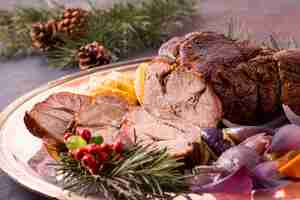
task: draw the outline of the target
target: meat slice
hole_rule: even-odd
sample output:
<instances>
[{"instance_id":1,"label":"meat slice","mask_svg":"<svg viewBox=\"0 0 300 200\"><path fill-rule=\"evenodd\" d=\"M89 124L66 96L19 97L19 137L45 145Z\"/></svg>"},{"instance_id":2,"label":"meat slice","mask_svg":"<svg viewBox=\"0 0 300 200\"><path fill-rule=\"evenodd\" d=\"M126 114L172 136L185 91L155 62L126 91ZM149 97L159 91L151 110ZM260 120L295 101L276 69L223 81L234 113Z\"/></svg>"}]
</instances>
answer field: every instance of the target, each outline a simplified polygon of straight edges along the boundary
<instances>
[{"instance_id":1,"label":"meat slice","mask_svg":"<svg viewBox=\"0 0 300 200\"><path fill-rule=\"evenodd\" d=\"M74 113L79 112L87 107L93 103L93 99L92 98L85 95L79 95L68 92L61 92L56 94L55 94L48 97L46 101L45 101L48 106L55 109L59 109L66 110L66 111Z\"/></svg>"},{"instance_id":2,"label":"meat slice","mask_svg":"<svg viewBox=\"0 0 300 200\"><path fill-rule=\"evenodd\" d=\"M63 134L68 130L78 128L89 128L94 134L103 136L106 143L111 143L121 138L123 142L130 144L140 142L145 145L151 144L161 148L167 148L170 154L180 157L184 157L188 161L187 163L191 166L199 164L201 160L199 142L201 139L200 132L200 128L180 119L165 119L158 118L150 114L142 107L129 107L127 101L117 96L98 96L94 98L87 96L69 93L58 93L52 95L44 101L35 105L32 110L25 114L24 121L28 129L32 134L57 147L63 143Z\"/></svg>"},{"instance_id":3,"label":"meat slice","mask_svg":"<svg viewBox=\"0 0 300 200\"><path fill-rule=\"evenodd\" d=\"M54 143L58 144L63 142L63 133L71 126L74 119L74 115L88 105L92 104L92 100L90 97L82 95L76 95L66 92L62 92L50 96L44 101L35 105L30 112L26 112L24 119L25 124L28 130L34 135L40 138L51 138Z\"/></svg>"},{"instance_id":4,"label":"meat slice","mask_svg":"<svg viewBox=\"0 0 300 200\"><path fill-rule=\"evenodd\" d=\"M191 124L185 123L180 120L164 120L156 117L152 115L145 110L141 106L131 110L126 116L124 122L122 126L122 132L126 132L128 137L130 138L133 143L139 142L146 145L149 144L162 148L167 148L170 154L180 157L184 157L189 160L189 165L199 164L201 160L198 143L201 139L200 128L195 126Z\"/></svg>"},{"instance_id":5,"label":"meat slice","mask_svg":"<svg viewBox=\"0 0 300 200\"><path fill-rule=\"evenodd\" d=\"M216 96L211 87L203 78L200 73L179 66L175 66L163 59L157 59L148 65L144 87L144 100L143 105L145 109L156 117L166 120L181 120L199 127L215 127L222 117L222 110L221 103L218 97Z\"/></svg>"},{"instance_id":6,"label":"meat slice","mask_svg":"<svg viewBox=\"0 0 300 200\"><path fill-rule=\"evenodd\" d=\"M75 117L76 127L87 128L91 130L95 135L101 135L104 139L106 143L113 143L118 136L123 118L129 110L129 106L126 100L119 97L113 96L96 96L95 103L88 106L83 110L81 112L77 113Z\"/></svg>"},{"instance_id":7,"label":"meat slice","mask_svg":"<svg viewBox=\"0 0 300 200\"><path fill-rule=\"evenodd\" d=\"M57 93L50 96L44 101L35 105L31 110L25 114L24 121L27 128L32 134L42 139L49 140L56 145L63 143L63 136L66 131L81 127L89 128L98 133L100 132L108 141L113 140L114 133L118 131L121 124L121 121L129 108L127 102L121 98L116 96L100 96L95 99L88 96L70 93L63 92Z\"/></svg>"}]
</instances>

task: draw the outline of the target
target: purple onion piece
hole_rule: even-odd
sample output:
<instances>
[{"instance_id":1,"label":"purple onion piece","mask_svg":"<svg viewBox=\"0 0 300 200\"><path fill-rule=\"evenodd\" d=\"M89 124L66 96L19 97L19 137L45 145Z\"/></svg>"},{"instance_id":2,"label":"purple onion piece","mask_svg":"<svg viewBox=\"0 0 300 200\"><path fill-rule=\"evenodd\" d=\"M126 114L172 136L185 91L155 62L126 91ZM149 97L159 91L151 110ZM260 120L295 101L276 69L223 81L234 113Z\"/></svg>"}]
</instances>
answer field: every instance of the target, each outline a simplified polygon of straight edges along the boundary
<instances>
[{"instance_id":1,"label":"purple onion piece","mask_svg":"<svg viewBox=\"0 0 300 200\"><path fill-rule=\"evenodd\" d=\"M253 186L249 171L247 168L243 167L230 174L230 175L220 179L216 179L216 180L210 183L204 185L192 184L190 188L191 191L195 193L203 193L207 192L212 193L245 193L250 194Z\"/></svg>"},{"instance_id":2,"label":"purple onion piece","mask_svg":"<svg viewBox=\"0 0 300 200\"><path fill-rule=\"evenodd\" d=\"M227 150L219 157L215 164L216 166L224 169L230 172L235 171L239 169L244 166L245 167L250 170L254 168L260 163L261 159L260 155L253 149L243 145L238 145Z\"/></svg>"},{"instance_id":3,"label":"purple onion piece","mask_svg":"<svg viewBox=\"0 0 300 200\"><path fill-rule=\"evenodd\" d=\"M276 161L268 161L258 164L254 170L252 170L252 176L254 187L255 189L270 188L277 188L282 187L289 183L290 181L282 179L279 175L277 170L278 166L278 162Z\"/></svg>"},{"instance_id":4,"label":"purple onion piece","mask_svg":"<svg viewBox=\"0 0 300 200\"><path fill-rule=\"evenodd\" d=\"M294 150L300 150L300 126L299 126L293 124L289 124L291 125L286 125L282 127L277 131L272 140L271 146L270 148L270 152L286 152Z\"/></svg>"},{"instance_id":5,"label":"purple onion piece","mask_svg":"<svg viewBox=\"0 0 300 200\"><path fill-rule=\"evenodd\" d=\"M201 169L197 169L196 176L195 176L190 179L188 179L188 184L191 185L205 185L211 183L220 178L224 176L223 173L227 173L222 170L221 171L217 170L215 170L213 165L209 165L211 166L204 166L205 167L204 171ZM202 167L204 167L203 166L199 166Z\"/></svg>"},{"instance_id":6,"label":"purple onion piece","mask_svg":"<svg viewBox=\"0 0 300 200\"><path fill-rule=\"evenodd\" d=\"M259 134L252 136L248 138L239 145L243 145L255 150L259 155L263 155L269 148L271 144L272 140L272 137L265 134Z\"/></svg>"},{"instance_id":7,"label":"purple onion piece","mask_svg":"<svg viewBox=\"0 0 300 200\"><path fill-rule=\"evenodd\" d=\"M272 178L278 178L277 170L278 168L279 163L276 161L267 161L262 163L261 163L256 166L253 170L252 172L258 177L263 179Z\"/></svg>"},{"instance_id":8,"label":"purple onion piece","mask_svg":"<svg viewBox=\"0 0 300 200\"><path fill-rule=\"evenodd\" d=\"M201 132L201 135L203 139L213 151L218 156L226 150L233 146L232 145L229 141L225 140L224 139L222 129L212 128L203 128Z\"/></svg>"},{"instance_id":9,"label":"purple onion piece","mask_svg":"<svg viewBox=\"0 0 300 200\"><path fill-rule=\"evenodd\" d=\"M284 105L283 103L283 109L285 113L286 116L291 123L295 124L300 125L300 116L295 113L288 105Z\"/></svg>"},{"instance_id":10,"label":"purple onion piece","mask_svg":"<svg viewBox=\"0 0 300 200\"><path fill-rule=\"evenodd\" d=\"M248 126L244 126L240 127L228 128L223 129L224 134L226 134L230 136L233 139L238 142L241 142L248 138L257 134L264 133L268 135L274 135L274 131L272 129L264 127Z\"/></svg>"}]
</instances>

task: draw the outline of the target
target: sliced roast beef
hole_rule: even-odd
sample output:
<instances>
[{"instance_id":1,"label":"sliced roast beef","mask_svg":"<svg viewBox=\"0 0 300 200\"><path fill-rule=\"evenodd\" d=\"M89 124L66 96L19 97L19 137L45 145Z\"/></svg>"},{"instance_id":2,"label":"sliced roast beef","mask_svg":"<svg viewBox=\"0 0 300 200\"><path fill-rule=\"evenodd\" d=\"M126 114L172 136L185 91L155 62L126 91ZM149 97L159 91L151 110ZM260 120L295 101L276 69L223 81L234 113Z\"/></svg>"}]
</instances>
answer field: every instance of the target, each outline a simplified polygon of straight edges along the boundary
<instances>
[{"instance_id":1,"label":"sliced roast beef","mask_svg":"<svg viewBox=\"0 0 300 200\"><path fill-rule=\"evenodd\" d=\"M189 165L199 164L201 160L199 144L198 142L201 140L201 132L200 128L191 124L184 122L181 120L164 120L152 115L145 110L141 106L131 110L126 116L124 122L122 126L122 132L126 132L133 142L140 142L145 145L150 144L157 146L161 148L167 148L170 154L175 156L184 157L189 160Z\"/></svg>"},{"instance_id":2,"label":"sliced roast beef","mask_svg":"<svg viewBox=\"0 0 300 200\"><path fill-rule=\"evenodd\" d=\"M32 110L25 115L24 121L29 131L34 135L41 138L47 142L51 141L51 144L58 145L63 143L63 136L66 130L78 128L89 128L94 134L98 134L103 136L106 143L112 143L121 137L122 141L126 141L126 143L133 143L140 142L145 145L150 144L163 148L167 148L172 155L183 157L190 160L188 165L193 165L200 162L200 154L198 144L200 137L200 129L192 124L175 119L167 120L163 120L150 114L141 107L129 107L126 101L119 97L109 96L99 96L94 99L88 96L69 93L58 93L52 95L44 101L35 105Z\"/></svg>"},{"instance_id":3,"label":"sliced roast beef","mask_svg":"<svg viewBox=\"0 0 300 200\"><path fill-rule=\"evenodd\" d=\"M26 113L24 119L25 125L32 134L38 137L54 141L58 144L63 143L63 136L66 131L81 127L89 128L101 133L108 141L112 139L113 134L119 129L123 117L128 110L128 105L126 101L119 97L115 96L100 96L95 99L88 96L70 93L62 92L52 95L42 102L35 105L31 111Z\"/></svg>"},{"instance_id":4,"label":"sliced roast beef","mask_svg":"<svg viewBox=\"0 0 300 200\"><path fill-rule=\"evenodd\" d=\"M203 78L200 73L178 66L171 65L167 60L161 59L157 59L148 65L144 87L144 100L143 105L146 110L157 117L166 120L182 120L183 122L187 122L199 127L216 127L217 123L222 117L222 109L220 101L213 91L211 87Z\"/></svg>"},{"instance_id":5,"label":"sliced roast beef","mask_svg":"<svg viewBox=\"0 0 300 200\"><path fill-rule=\"evenodd\" d=\"M104 140L108 143L113 143L118 136L122 121L125 115L129 111L129 106L126 100L116 96L97 96L94 103L88 106L82 111L76 114L75 119L76 127L87 128L91 130L94 134L103 136Z\"/></svg>"},{"instance_id":6,"label":"sliced roast beef","mask_svg":"<svg viewBox=\"0 0 300 200\"><path fill-rule=\"evenodd\" d=\"M44 101L35 105L30 112L26 112L24 119L25 124L29 131L34 135L41 138L50 138L54 139L56 143L63 143L63 133L71 126L74 119L75 113L80 112L85 107L93 103L90 97L82 95L76 95L69 93L65 92L61 92L50 96Z\"/></svg>"}]
</instances>

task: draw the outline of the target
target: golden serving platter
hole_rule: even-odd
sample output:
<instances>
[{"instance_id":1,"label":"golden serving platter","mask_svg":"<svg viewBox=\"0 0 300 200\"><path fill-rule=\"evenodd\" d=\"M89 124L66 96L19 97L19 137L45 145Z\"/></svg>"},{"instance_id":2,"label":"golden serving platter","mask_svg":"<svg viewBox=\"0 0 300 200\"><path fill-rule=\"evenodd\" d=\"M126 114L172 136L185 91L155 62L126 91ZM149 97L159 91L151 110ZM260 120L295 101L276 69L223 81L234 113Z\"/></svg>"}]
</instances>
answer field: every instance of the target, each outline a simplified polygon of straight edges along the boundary
<instances>
[{"instance_id":1,"label":"golden serving platter","mask_svg":"<svg viewBox=\"0 0 300 200\"><path fill-rule=\"evenodd\" d=\"M0 168L17 182L33 191L40 193L48 197L55 198L59 200L82 200L86 199L62 190L60 186L53 180L54 174L51 178L51 169L48 173L44 173L33 167L39 163L46 154L41 153L42 141L36 138L30 134L23 123L23 119L25 111L30 110L33 105L45 99L51 94L57 92L66 91L86 94L93 86L91 82L99 80L107 74L113 71L117 71L126 73L132 76L139 64L145 62L150 61L151 57L133 60L126 62L122 62L91 69L86 71L64 77L50 82L17 99L6 108L0 115ZM257 194L253 194L253 199L286 199L290 200L295 199L300 199L300 185L297 184L277 191L267 192L261 192ZM226 198L226 194L219 195L207 194L202 195L189 195L189 197L179 197L175 199L211 200L222 199ZM98 198L90 197L87 199L100 199ZM41 156L38 159L37 155Z\"/></svg>"}]
</instances>

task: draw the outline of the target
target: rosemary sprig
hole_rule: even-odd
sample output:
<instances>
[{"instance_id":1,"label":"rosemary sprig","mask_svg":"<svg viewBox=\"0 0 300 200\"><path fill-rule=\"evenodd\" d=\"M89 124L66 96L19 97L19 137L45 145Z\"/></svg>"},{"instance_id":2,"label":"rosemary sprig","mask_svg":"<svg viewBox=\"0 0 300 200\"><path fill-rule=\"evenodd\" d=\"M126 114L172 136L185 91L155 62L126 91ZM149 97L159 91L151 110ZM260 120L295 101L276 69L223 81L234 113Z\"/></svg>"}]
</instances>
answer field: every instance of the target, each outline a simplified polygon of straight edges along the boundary
<instances>
[{"instance_id":1,"label":"rosemary sprig","mask_svg":"<svg viewBox=\"0 0 300 200\"><path fill-rule=\"evenodd\" d=\"M184 164L177 159L170 156L166 149L161 149L151 146L142 146L138 144L124 153L124 159L119 160L115 159L110 160L108 164L110 166L104 168L96 175L91 175L88 170L82 166L80 162L67 155L63 155L60 161L54 165L57 173L63 177L62 181L64 189L79 193L81 195L87 196L90 195L104 195L104 197L115 200L118 199L141 200L157 198L155 199L166 199L172 197L171 193L177 194L179 193L183 193L187 190L188 186L185 180L186 176L178 169Z\"/></svg>"}]
</instances>

